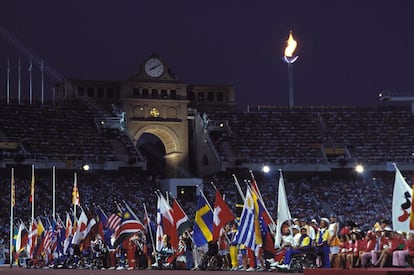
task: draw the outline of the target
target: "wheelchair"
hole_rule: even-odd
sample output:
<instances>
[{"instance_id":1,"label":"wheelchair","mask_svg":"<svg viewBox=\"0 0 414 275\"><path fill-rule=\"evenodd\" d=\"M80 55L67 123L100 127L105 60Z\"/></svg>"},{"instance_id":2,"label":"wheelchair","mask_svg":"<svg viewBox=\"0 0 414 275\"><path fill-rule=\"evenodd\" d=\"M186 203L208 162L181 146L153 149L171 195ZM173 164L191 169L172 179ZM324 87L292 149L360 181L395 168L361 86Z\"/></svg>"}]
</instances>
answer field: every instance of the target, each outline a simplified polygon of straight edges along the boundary
<instances>
[{"instance_id":1,"label":"wheelchair","mask_svg":"<svg viewBox=\"0 0 414 275\"><path fill-rule=\"evenodd\" d=\"M304 253L298 254L293 255L290 264L290 269L289 267L290 272L303 273L304 269L314 268L318 267L316 265L316 260L317 256L316 252L312 249Z\"/></svg>"},{"instance_id":2,"label":"wheelchair","mask_svg":"<svg viewBox=\"0 0 414 275\"><path fill-rule=\"evenodd\" d=\"M217 255L211 255L205 254L202 258L202 262L201 269L203 270L212 271L216 271L221 270L224 264L223 261L224 261L223 257L225 256Z\"/></svg>"}]
</instances>

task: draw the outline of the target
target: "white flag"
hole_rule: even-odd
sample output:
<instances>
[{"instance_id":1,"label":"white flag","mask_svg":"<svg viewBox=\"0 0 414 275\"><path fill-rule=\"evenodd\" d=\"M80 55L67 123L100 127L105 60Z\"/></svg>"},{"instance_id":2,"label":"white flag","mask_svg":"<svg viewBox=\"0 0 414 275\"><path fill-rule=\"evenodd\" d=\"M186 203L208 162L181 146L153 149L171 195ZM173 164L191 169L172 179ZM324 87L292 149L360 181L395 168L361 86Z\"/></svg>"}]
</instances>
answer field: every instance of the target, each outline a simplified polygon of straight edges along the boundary
<instances>
[{"instance_id":1,"label":"white flag","mask_svg":"<svg viewBox=\"0 0 414 275\"><path fill-rule=\"evenodd\" d=\"M290 224L291 216L290 211L288 205L287 198L285 190L284 181L281 169L280 172L279 184L278 195L278 199L277 220L276 232L275 241L275 248L279 248L282 238L282 226L286 221Z\"/></svg>"},{"instance_id":2,"label":"white flag","mask_svg":"<svg viewBox=\"0 0 414 275\"><path fill-rule=\"evenodd\" d=\"M414 213L412 213L413 206L412 205L413 198L413 194L412 190L403 177L401 173L395 164L394 165L396 170L394 187L393 196L392 212L393 230L396 231L410 232L414 232ZM410 226L410 221L412 221L411 224L411 229Z\"/></svg>"}]
</instances>

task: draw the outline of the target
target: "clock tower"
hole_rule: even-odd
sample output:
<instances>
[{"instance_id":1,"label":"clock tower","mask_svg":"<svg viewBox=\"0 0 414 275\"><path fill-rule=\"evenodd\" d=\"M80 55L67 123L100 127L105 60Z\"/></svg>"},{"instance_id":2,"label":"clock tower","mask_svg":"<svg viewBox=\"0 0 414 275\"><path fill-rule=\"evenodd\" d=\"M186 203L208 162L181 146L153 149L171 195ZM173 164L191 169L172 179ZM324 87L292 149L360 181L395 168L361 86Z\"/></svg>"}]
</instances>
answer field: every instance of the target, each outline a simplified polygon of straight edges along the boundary
<instances>
[{"instance_id":1,"label":"clock tower","mask_svg":"<svg viewBox=\"0 0 414 275\"><path fill-rule=\"evenodd\" d=\"M127 80L120 82L120 100L122 105L121 109L125 111L127 127L136 146L141 136L145 134L150 134L155 136L163 143L165 151L166 176L171 178L176 177L188 177L189 141L187 114L187 107L189 102L187 99L187 84L180 82L169 69L162 59L155 54L148 57L141 65L137 73L132 75Z\"/></svg>"}]
</instances>

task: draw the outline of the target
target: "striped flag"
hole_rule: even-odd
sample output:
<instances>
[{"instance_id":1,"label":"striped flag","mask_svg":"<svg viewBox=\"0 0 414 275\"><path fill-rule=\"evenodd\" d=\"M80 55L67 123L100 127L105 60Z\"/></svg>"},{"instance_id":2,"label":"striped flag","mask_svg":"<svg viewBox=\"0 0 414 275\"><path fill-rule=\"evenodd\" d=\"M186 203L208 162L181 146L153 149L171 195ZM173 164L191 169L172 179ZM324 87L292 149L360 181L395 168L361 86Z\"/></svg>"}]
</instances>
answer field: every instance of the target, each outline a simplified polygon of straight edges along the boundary
<instances>
[{"instance_id":1,"label":"striped flag","mask_svg":"<svg viewBox=\"0 0 414 275\"><path fill-rule=\"evenodd\" d=\"M121 213L117 214L114 213L110 215L107 222L107 228L115 232L116 231L117 231L121 223L122 218L121 217L122 214Z\"/></svg>"},{"instance_id":2,"label":"striped flag","mask_svg":"<svg viewBox=\"0 0 414 275\"><path fill-rule=\"evenodd\" d=\"M115 240L114 247L116 247L132 235L140 230L143 230L144 228L143 224L139 221L134 218L128 210L124 209L122 216L122 219L119 227L117 231L116 232L116 236Z\"/></svg>"},{"instance_id":3,"label":"striped flag","mask_svg":"<svg viewBox=\"0 0 414 275\"><path fill-rule=\"evenodd\" d=\"M240 224L238 232L236 238L236 242L240 245L244 245L250 248L254 251L256 247L255 221L255 212L254 201L250 189L247 189L244 204L243 209L240 220Z\"/></svg>"}]
</instances>

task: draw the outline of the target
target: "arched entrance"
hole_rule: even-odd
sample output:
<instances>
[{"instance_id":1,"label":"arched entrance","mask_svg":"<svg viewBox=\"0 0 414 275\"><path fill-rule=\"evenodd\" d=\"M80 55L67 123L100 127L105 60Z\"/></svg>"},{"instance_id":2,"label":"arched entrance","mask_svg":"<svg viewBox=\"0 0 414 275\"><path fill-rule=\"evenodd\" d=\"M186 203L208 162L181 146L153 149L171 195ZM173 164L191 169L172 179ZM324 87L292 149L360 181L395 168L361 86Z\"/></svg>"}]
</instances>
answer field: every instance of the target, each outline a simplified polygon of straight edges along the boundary
<instances>
[{"instance_id":1,"label":"arched entrance","mask_svg":"<svg viewBox=\"0 0 414 275\"><path fill-rule=\"evenodd\" d=\"M146 158L147 164L147 172L152 175L158 175L165 178L166 168L166 163L164 157L166 153L165 148L163 143L157 136L150 133L144 133L139 138L136 146L142 155Z\"/></svg>"},{"instance_id":2,"label":"arched entrance","mask_svg":"<svg viewBox=\"0 0 414 275\"><path fill-rule=\"evenodd\" d=\"M183 171L186 166L185 156L181 150L181 145L178 137L174 131L168 127L161 125L146 125L140 129L135 133L134 138L137 142L136 144L141 153L145 152L146 156L150 158L147 164L147 169L163 169L163 176L168 177L175 177L183 175ZM185 168L184 171L188 171Z\"/></svg>"}]
</instances>

